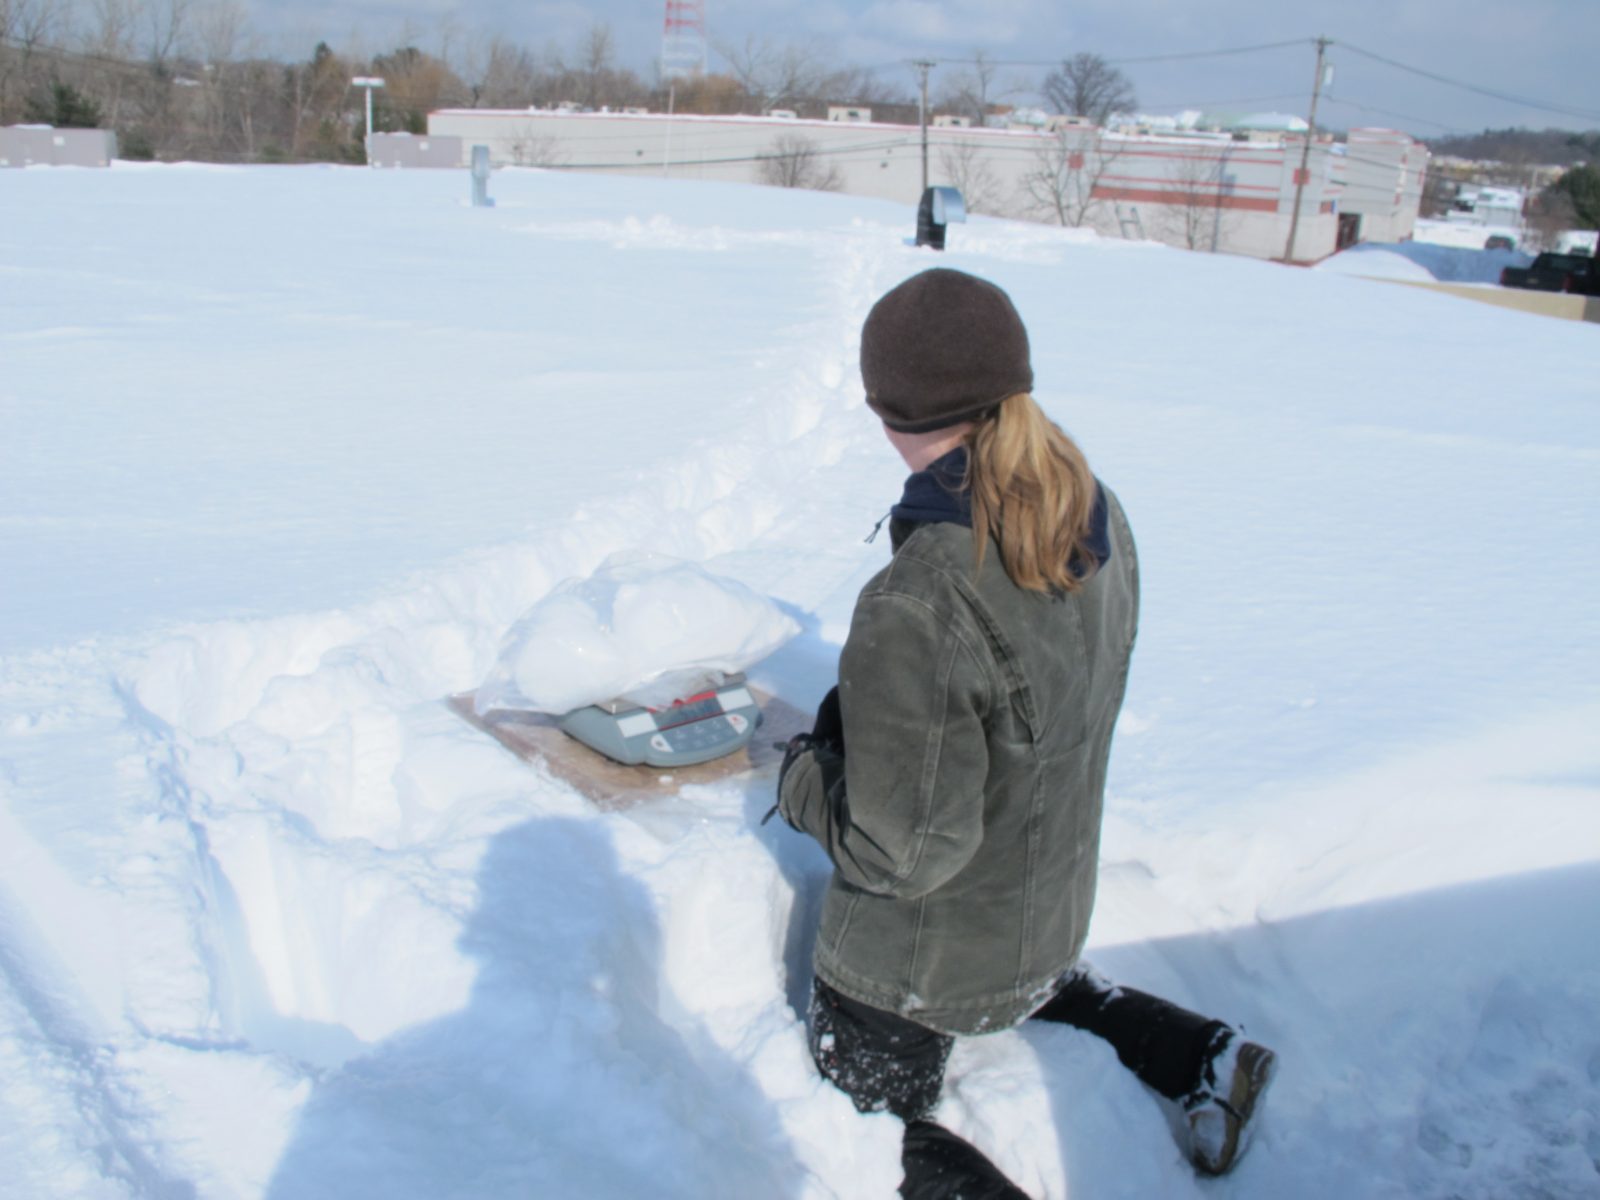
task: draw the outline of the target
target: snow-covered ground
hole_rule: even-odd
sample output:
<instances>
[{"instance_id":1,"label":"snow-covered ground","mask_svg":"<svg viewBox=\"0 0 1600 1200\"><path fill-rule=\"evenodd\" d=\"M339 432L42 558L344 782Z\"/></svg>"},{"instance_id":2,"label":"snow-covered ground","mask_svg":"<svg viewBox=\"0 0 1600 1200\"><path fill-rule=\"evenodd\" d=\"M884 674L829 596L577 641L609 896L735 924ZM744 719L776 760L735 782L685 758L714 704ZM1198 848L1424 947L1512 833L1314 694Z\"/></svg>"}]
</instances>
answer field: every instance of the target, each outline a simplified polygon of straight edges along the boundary
<instances>
[{"instance_id":1,"label":"snow-covered ground","mask_svg":"<svg viewBox=\"0 0 1600 1200\"><path fill-rule=\"evenodd\" d=\"M1009 289L1031 327L1040 398L1124 500L1140 542L1145 600L1139 650L1113 762L1092 958L1105 972L1246 1025L1283 1063L1255 1148L1224 1188L1250 1197L1593 1196L1600 1187L1600 720L1600 330L1366 280L990 220L953 228L945 256L909 248L910 206L777 190L506 171L494 177L495 209L472 209L464 173L118 166L109 171L31 170L0 174L0 1174L6 1197L889 1197L898 1178L896 1123L858 1114L810 1070L798 1011L825 860L779 822L761 826L772 778L686 789L669 802L607 816L460 721L440 700L482 680L508 627L553 588L623 550L672 554L776 598L803 628L753 678L801 708L826 690L856 591L889 551L862 539L898 493L902 470L862 402L855 360L859 322L881 291L935 261L985 274ZM1026 1027L961 1044L941 1111L1035 1196L1201 1197L1152 1100L1090 1036Z\"/></svg>"}]
</instances>

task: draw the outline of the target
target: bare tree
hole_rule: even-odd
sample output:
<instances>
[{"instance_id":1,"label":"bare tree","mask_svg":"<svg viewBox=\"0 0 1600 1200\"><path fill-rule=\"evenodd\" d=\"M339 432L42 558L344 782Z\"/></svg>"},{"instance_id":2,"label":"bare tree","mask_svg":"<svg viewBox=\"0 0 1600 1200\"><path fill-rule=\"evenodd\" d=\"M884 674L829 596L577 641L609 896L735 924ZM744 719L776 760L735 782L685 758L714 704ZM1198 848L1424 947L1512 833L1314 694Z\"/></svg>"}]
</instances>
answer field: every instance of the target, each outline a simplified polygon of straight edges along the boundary
<instances>
[{"instance_id":1,"label":"bare tree","mask_svg":"<svg viewBox=\"0 0 1600 1200\"><path fill-rule=\"evenodd\" d=\"M843 179L836 165L823 161L818 143L801 135L785 133L777 138L769 152L759 157L758 176L762 183L787 188L801 188L824 191L839 191L843 185Z\"/></svg>"},{"instance_id":2,"label":"bare tree","mask_svg":"<svg viewBox=\"0 0 1600 1200\"><path fill-rule=\"evenodd\" d=\"M544 68L535 75L533 103L538 104L575 103L585 108L620 107L643 102L649 93L634 71L614 66L614 43L610 27L598 21L581 40L573 57L566 60L554 46L547 50Z\"/></svg>"},{"instance_id":3,"label":"bare tree","mask_svg":"<svg viewBox=\"0 0 1600 1200\"><path fill-rule=\"evenodd\" d=\"M1219 154L1210 154L1198 149L1176 160L1167 173L1168 194L1159 223L1163 233L1188 249L1216 252L1224 248L1233 229L1226 201L1233 191L1234 176L1227 171L1228 148L1224 147Z\"/></svg>"},{"instance_id":4,"label":"bare tree","mask_svg":"<svg viewBox=\"0 0 1600 1200\"><path fill-rule=\"evenodd\" d=\"M356 73L349 62L338 55L325 43L318 43L310 61L291 65L286 72L289 110L287 155L292 161L313 157L323 159L355 159L360 151L359 142L354 141L349 79Z\"/></svg>"},{"instance_id":5,"label":"bare tree","mask_svg":"<svg viewBox=\"0 0 1600 1200\"><path fill-rule=\"evenodd\" d=\"M1026 203L1031 210L1069 228L1091 224L1106 202L1099 185L1122 153L1123 143L1090 128L1067 128L1053 134L1037 148L1031 168L1022 177L1021 188Z\"/></svg>"},{"instance_id":6,"label":"bare tree","mask_svg":"<svg viewBox=\"0 0 1600 1200\"><path fill-rule=\"evenodd\" d=\"M561 140L552 133L540 133L531 123L517 127L514 131L508 147L513 164L521 166L548 167L559 165L564 159Z\"/></svg>"},{"instance_id":7,"label":"bare tree","mask_svg":"<svg viewBox=\"0 0 1600 1200\"><path fill-rule=\"evenodd\" d=\"M581 43L578 71L583 84L583 104L590 108L600 108L606 87L606 78L613 68L614 52L614 39L609 25L603 22L595 22Z\"/></svg>"},{"instance_id":8,"label":"bare tree","mask_svg":"<svg viewBox=\"0 0 1600 1200\"><path fill-rule=\"evenodd\" d=\"M192 42L199 61L201 128L198 132L201 152L215 157L227 153L233 114L239 109L238 96L246 81L237 61L246 34L247 16L241 0L205 0L194 16Z\"/></svg>"},{"instance_id":9,"label":"bare tree","mask_svg":"<svg viewBox=\"0 0 1600 1200\"><path fill-rule=\"evenodd\" d=\"M844 67L821 76L813 88L811 100L865 106L916 103L902 86L884 78L871 68L855 67Z\"/></svg>"},{"instance_id":10,"label":"bare tree","mask_svg":"<svg viewBox=\"0 0 1600 1200\"><path fill-rule=\"evenodd\" d=\"M140 22L140 0L91 0L88 23L84 31L84 48L90 52L116 58L131 58L135 52L137 43L137 28Z\"/></svg>"},{"instance_id":11,"label":"bare tree","mask_svg":"<svg viewBox=\"0 0 1600 1200\"><path fill-rule=\"evenodd\" d=\"M998 68L990 56L984 50L976 50L968 68L952 76L940 94L939 106L970 118L976 126L986 125L989 109L997 94L996 87Z\"/></svg>"},{"instance_id":12,"label":"bare tree","mask_svg":"<svg viewBox=\"0 0 1600 1200\"><path fill-rule=\"evenodd\" d=\"M146 47L148 60L159 69L165 68L170 59L180 53L187 30L189 0L136 0L146 28L147 36Z\"/></svg>"},{"instance_id":13,"label":"bare tree","mask_svg":"<svg viewBox=\"0 0 1600 1200\"><path fill-rule=\"evenodd\" d=\"M980 145L971 139L947 142L940 148L939 165L945 179L962 194L966 210L971 213L995 215L1001 211L1003 198L1001 188Z\"/></svg>"},{"instance_id":14,"label":"bare tree","mask_svg":"<svg viewBox=\"0 0 1600 1200\"><path fill-rule=\"evenodd\" d=\"M123 60L131 59L136 52L139 20L139 0L91 0L86 23L81 32L82 46L87 53L104 58ZM108 125L121 131L125 128L125 95L133 81L131 72L113 68L104 74L101 91L102 109Z\"/></svg>"},{"instance_id":15,"label":"bare tree","mask_svg":"<svg viewBox=\"0 0 1600 1200\"><path fill-rule=\"evenodd\" d=\"M47 0L0 0L0 41L16 44L24 49L31 49L49 40L59 32L62 14L62 7Z\"/></svg>"},{"instance_id":16,"label":"bare tree","mask_svg":"<svg viewBox=\"0 0 1600 1200\"><path fill-rule=\"evenodd\" d=\"M1538 247L1549 249L1553 247L1557 237L1562 231L1579 227L1579 221L1577 209L1570 195L1558 186L1550 186L1538 193L1529 203L1526 225Z\"/></svg>"},{"instance_id":17,"label":"bare tree","mask_svg":"<svg viewBox=\"0 0 1600 1200\"><path fill-rule=\"evenodd\" d=\"M1047 101L1060 113L1085 117L1103 127L1113 113L1131 111L1137 103L1133 86L1126 75L1097 54L1079 53L1065 60L1047 75L1041 89Z\"/></svg>"},{"instance_id":18,"label":"bare tree","mask_svg":"<svg viewBox=\"0 0 1600 1200\"><path fill-rule=\"evenodd\" d=\"M0 125L16 120L29 90L44 81L43 64L37 58L38 51L55 40L62 31L62 6L52 0L0 0Z\"/></svg>"},{"instance_id":19,"label":"bare tree","mask_svg":"<svg viewBox=\"0 0 1600 1200\"><path fill-rule=\"evenodd\" d=\"M466 54L464 70L470 106L492 108L527 107L535 98L539 69L529 51L496 34Z\"/></svg>"},{"instance_id":20,"label":"bare tree","mask_svg":"<svg viewBox=\"0 0 1600 1200\"><path fill-rule=\"evenodd\" d=\"M751 36L740 46L723 43L716 44L715 49L728 63L730 73L741 85L757 109L763 113L775 107L792 107L802 101L815 98L823 89L822 84L828 75L824 55L816 46L793 43L776 44L768 39Z\"/></svg>"},{"instance_id":21,"label":"bare tree","mask_svg":"<svg viewBox=\"0 0 1600 1200\"><path fill-rule=\"evenodd\" d=\"M193 30L191 41L193 50L202 63L219 64L231 64L245 48L248 37L248 16L245 5L239 0L204 0L195 12L191 25Z\"/></svg>"}]
</instances>

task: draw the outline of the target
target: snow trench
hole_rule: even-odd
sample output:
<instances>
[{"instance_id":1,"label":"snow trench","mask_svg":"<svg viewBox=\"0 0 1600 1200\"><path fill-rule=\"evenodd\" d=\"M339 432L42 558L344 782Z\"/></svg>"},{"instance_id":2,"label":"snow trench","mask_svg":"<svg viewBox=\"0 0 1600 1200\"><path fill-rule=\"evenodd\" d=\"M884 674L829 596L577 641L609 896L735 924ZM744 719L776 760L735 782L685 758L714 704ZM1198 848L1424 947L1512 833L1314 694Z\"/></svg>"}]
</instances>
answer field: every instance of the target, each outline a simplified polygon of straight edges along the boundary
<instances>
[{"instance_id":1,"label":"snow trench","mask_svg":"<svg viewBox=\"0 0 1600 1200\"><path fill-rule=\"evenodd\" d=\"M815 1130L819 1110L841 1118L849 1103L817 1083L805 1054L791 996L808 978L805 912L824 875L813 851L775 840L752 819L772 780L689 798L635 820L599 816L562 785L512 761L445 710L440 699L479 683L508 624L563 579L584 576L616 551L650 551L717 565L793 606L810 605L860 572L861 553L794 576L792 564L761 553L792 535L792 501L862 440L853 340L866 300L893 282L890 266L850 245L820 265L826 314L805 336L781 387L727 438L645 478L632 493L582 504L558 530L467 557L361 609L194 626L157 644L124 671L117 685L166 817L185 832L186 863L166 876L173 890L187 889L192 987L181 1017L171 994L129 995L130 1007L173 1048L253 1076L265 1057L313 1089L302 1107L282 1084L272 1090L281 1157L263 1152L250 1179L216 1146L190 1146L202 1178L273 1196L342 1195L373 1180L374 1162L407 1194L481 1196L584 1190L601 1195L699 1193L711 1161L719 1194L776 1195L774 1180L836 1175L856 1156ZM884 1130L883 1190L893 1190L895 1134ZM181 1102L165 1115L169 1137L195 1117Z\"/></svg>"}]
</instances>

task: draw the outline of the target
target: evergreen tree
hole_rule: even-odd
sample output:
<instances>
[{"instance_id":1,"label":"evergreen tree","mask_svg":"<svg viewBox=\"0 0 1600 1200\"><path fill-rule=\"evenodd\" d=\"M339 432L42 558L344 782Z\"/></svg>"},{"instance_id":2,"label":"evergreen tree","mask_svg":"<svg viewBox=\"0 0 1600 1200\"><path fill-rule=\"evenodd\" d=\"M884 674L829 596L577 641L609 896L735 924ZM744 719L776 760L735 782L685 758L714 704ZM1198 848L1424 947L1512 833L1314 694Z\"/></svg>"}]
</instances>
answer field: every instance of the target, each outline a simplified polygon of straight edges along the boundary
<instances>
[{"instance_id":1,"label":"evergreen tree","mask_svg":"<svg viewBox=\"0 0 1600 1200\"><path fill-rule=\"evenodd\" d=\"M1555 186L1565 193L1573 208L1579 227L1586 229L1600 229L1600 169L1587 165L1574 168L1566 172Z\"/></svg>"},{"instance_id":2,"label":"evergreen tree","mask_svg":"<svg viewBox=\"0 0 1600 1200\"><path fill-rule=\"evenodd\" d=\"M47 124L59 128L98 128L102 121L102 114L99 108L91 99L68 84L57 82L51 84L45 93L30 98L25 108L25 120L31 123Z\"/></svg>"}]
</instances>

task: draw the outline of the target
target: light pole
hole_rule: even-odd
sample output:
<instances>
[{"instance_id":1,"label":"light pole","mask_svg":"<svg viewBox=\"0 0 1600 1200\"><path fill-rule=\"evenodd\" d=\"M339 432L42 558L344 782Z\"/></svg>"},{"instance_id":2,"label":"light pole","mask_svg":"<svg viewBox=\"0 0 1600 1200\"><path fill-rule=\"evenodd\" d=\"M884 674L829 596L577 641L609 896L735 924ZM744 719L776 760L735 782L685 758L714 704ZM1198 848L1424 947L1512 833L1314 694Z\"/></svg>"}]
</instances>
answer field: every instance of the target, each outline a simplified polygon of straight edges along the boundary
<instances>
[{"instance_id":1,"label":"light pole","mask_svg":"<svg viewBox=\"0 0 1600 1200\"><path fill-rule=\"evenodd\" d=\"M370 141L373 124L373 89L385 87L385 81L382 77L361 76L351 79L351 84L365 90L365 126L364 149L369 166L371 164Z\"/></svg>"}]
</instances>

